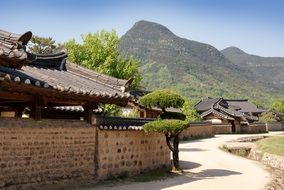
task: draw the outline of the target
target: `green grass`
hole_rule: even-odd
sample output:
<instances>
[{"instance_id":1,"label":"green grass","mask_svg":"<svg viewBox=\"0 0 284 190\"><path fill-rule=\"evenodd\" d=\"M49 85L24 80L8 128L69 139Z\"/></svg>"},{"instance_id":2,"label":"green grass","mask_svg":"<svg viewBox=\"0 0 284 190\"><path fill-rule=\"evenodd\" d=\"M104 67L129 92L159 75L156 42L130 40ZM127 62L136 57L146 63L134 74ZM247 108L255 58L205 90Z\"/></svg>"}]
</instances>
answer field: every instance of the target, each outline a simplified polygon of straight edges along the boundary
<instances>
[{"instance_id":1,"label":"green grass","mask_svg":"<svg viewBox=\"0 0 284 190\"><path fill-rule=\"evenodd\" d=\"M259 150L264 153L265 152L272 154L275 154L280 156L284 156L284 136L274 136L276 137L272 137L266 138L257 142L257 146L258 150Z\"/></svg>"}]
</instances>

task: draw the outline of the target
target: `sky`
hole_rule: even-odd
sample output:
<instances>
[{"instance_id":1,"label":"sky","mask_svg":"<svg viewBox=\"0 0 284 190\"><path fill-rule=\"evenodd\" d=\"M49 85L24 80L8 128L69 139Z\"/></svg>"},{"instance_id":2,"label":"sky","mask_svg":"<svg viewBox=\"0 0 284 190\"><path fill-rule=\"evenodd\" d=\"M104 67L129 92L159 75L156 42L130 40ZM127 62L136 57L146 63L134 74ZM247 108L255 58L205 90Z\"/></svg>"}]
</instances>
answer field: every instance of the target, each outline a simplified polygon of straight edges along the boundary
<instances>
[{"instance_id":1,"label":"sky","mask_svg":"<svg viewBox=\"0 0 284 190\"><path fill-rule=\"evenodd\" d=\"M34 35L46 37L53 37L56 41L61 43L70 39L80 40L81 34L85 34L89 32L96 32L103 29L108 30L115 29L120 37L125 33L139 20L145 20L159 23L167 27L178 36L192 40L209 44L214 46L220 50L230 46L235 46L251 54L263 56L273 56L284 57L284 0L139 0L44 0L12 0L2 0L0 7L0 29L16 33L23 33L27 31L32 31Z\"/></svg>"}]
</instances>

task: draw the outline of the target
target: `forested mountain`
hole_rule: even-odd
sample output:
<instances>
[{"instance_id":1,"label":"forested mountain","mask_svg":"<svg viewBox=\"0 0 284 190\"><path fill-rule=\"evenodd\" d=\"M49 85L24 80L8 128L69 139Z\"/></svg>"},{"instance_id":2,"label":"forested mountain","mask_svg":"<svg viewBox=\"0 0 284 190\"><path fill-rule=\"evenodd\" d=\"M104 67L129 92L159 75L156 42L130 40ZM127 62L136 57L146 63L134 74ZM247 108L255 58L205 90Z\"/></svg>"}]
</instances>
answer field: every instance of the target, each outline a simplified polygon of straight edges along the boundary
<instances>
[{"instance_id":1,"label":"forested mountain","mask_svg":"<svg viewBox=\"0 0 284 190\"><path fill-rule=\"evenodd\" d=\"M229 60L240 67L240 68L248 70L254 73L255 80L259 80L268 81L273 84L274 89L275 88L284 88L284 58L280 57L263 57L255 55L252 55L245 52L236 47L230 47L221 51Z\"/></svg>"},{"instance_id":2,"label":"forested mountain","mask_svg":"<svg viewBox=\"0 0 284 190\"><path fill-rule=\"evenodd\" d=\"M241 66L231 61L213 46L206 44L178 37L167 28L159 24L146 21L139 21L124 35L120 38L120 51L124 54L135 56L141 60L140 70L143 75L143 85L150 90L157 88L172 88L178 91L187 97L198 98L212 96L220 96L234 98L243 98L266 99L279 97L279 93L284 91L270 84L273 81L255 80L256 76L253 71Z\"/></svg>"}]
</instances>

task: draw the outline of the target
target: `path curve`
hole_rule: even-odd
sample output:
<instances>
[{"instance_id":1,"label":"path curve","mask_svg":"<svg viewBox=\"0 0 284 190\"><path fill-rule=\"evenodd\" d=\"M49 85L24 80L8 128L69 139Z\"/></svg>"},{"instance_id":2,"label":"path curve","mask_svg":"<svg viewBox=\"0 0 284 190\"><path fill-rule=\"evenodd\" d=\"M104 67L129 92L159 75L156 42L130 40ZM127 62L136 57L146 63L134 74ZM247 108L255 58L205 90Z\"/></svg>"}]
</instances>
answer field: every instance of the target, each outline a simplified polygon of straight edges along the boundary
<instances>
[{"instance_id":1,"label":"path curve","mask_svg":"<svg viewBox=\"0 0 284 190\"><path fill-rule=\"evenodd\" d=\"M110 190L158 190L162 189L169 190L184 190L188 189L205 190L262 190L269 181L270 179L270 175L263 165L257 162L240 157L224 152L218 148L221 144L227 141L238 138L252 135L216 135L214 138L204 139L188 142L184 142L180 144L180 161L182 168L186 168L185 173L181 176L170 178L160 181L154 181L142 183L135 183L117 184L114 186L97 186L93 188L89 188L83 189Z\"/></svg>"}]
</instances>

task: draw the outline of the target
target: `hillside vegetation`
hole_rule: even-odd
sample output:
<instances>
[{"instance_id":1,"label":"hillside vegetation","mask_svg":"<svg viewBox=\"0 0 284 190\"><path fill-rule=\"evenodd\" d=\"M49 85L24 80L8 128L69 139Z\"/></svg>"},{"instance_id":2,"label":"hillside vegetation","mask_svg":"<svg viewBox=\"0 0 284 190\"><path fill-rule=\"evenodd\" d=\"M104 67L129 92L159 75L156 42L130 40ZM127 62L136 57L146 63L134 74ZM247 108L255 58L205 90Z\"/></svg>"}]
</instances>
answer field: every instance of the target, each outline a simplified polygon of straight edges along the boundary
<instances>
[{"instance_id":1,"label":"hillside vegetation","mask_svg":"<svg viewBox=\"0 0 284 190\"><path fill-rule=\"evenodd\" d=\"M226 56L211 45L190 40L178 37L167 28L159 24L146 21L139 21L120 39L119 48L122 53L128 55L132 55L140 59L139 71L142 73L143 77L142 85L151 90L158 88L170 88L175 90L187 97L199 99L203 97L211 97L246 98L263 102L267 102L271 99L277 99L282 97L284 89L271 80L266 77L261 78L261 74L256 74L254 70L243 67L238 63L233 62L230 57L226 54Z\"/></svg>"}]
</instances>

